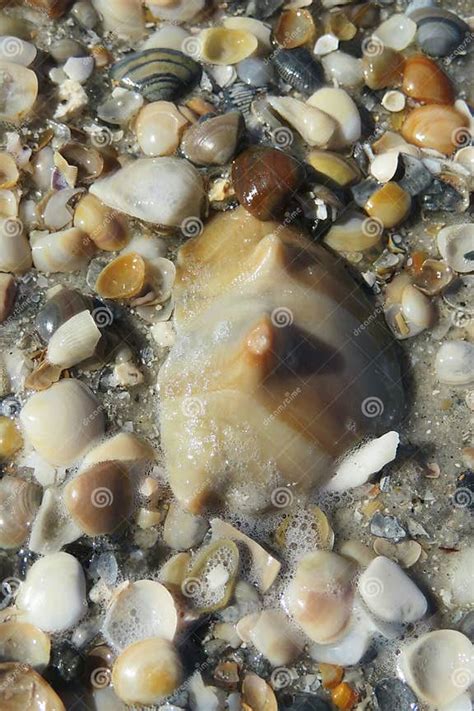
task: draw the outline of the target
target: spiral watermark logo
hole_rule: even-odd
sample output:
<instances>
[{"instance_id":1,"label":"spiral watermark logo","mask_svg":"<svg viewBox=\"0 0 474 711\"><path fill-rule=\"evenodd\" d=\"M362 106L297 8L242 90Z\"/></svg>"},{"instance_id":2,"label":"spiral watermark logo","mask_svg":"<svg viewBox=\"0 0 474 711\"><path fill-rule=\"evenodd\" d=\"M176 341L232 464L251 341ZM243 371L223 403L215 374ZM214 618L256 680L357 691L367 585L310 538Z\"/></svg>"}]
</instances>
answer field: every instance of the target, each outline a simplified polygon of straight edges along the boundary
<instances>
[{"instance_id":1,"label":"spiral watermark logo","mask_svg":"<svg viewBox=\"0 0 474 711\"><path fill-rule=\"evenodd\" d=\"M361 580L360 590L362 595L368 598L374 598L381 595L384 591L384 587L382 581L377 578L369 578Z\"/></svg>"},{"instance_id":2,"label":"spiral watermark logo","mask_svg":"<svg viewBox=\"0 0 474 711\"><path fill-rule=\"evenodd\" d=\"M19 413L21 409L20 403L12 396L8 396L2 401L1 406L1 411L4 416L9 417L16 417Z\"/></svg>"},{"instance_id":3,"label":"spiral watermark logo","mask_svg":"<svg viewBox=\"0 0 474 711\"><path fill-rule=\"evenodd\" d=\"M184 596L188 598L194 598L198 596L202 593L202 581L197 578L191 577L184 579L181 585L181 591Z\"/></svg>"},{"instance_id":4,"label":"spiral watermark logo","mask_svg":"<svg viewBox=\"0 0 474 711\"><path fill-rule=\"evenodd\" d=\"M23 232L23 225L22 221L18 218L14 217L7 217L3 222L1 227L2 231L6 236L14 238L19 237Z\"/></svg>"},{"instance_id":5,"label":"spiral watermark logo","mask_svg":"<svg viewBox=\"0 0 474 711\"><path fill-rule=\"evenodd\" d=\"M2 582L0 586L1 595L0 598L0 610L4 609L10 605L13 601L20 587L21 582L18 578L12 577L6 577Z\"/></svg>"},{"instance_id":6,"label":"spiral watermark logo","mask_svg":"<svg viewBox=\"0 0 474 711\"><path fill-rule=\"evenodd\" d=\"M100 149L109 146L113 143L113 136L112 132L109 128L105 127L101 127L97 126L91 133L91 141L92 145Z\"/></svg>"},{"instance_id":7,"label":"spiral watermark logo","mask_svg":"<svg viewBox=\"0 0 474 711\"><path fill-rule=\"evenodd\" d=\"M361 405L361 409L362 413L365 417L372 418L377 417L382 415L384 411L384 405L381 399L375 396L372 396L364 399Z\"/></svg>"},{"instance_id":8,"label":"spiral watermark logo","mask_svg":"<svg viewBox=\"0 0 474 711\"><path fill-rule=\"evenodd\" d=\"M284 667L279 667L274 669L271 675L270 680L271 685L274 689L279 690L283 689L289 686L292 682L292 676L290 670Z\"/></svg>"},{"instance_id":9,"label":"spiral watermark logo","mask_svg":"<svg viewBox=\"0 0 474 711\"><path fill-rule=\"evenodd\" d=\"M106 487L98 487L92 491L91 498L92 505L96 508L105 508L111 506L114 500L114 497L112 491Z\"/></svg>"},{"instance_id":10,"label":"spiral watermark logo","mask_svg":"<svg viewBox=\"0 0 474 711\"><path fill-rule=\"evenodd\" d=\"M285 487L278 487L272 491L271 498L271 502L273 506L280 509L289 507L293 504L294 498L292 491Z\"/></svg>"},{"instance_id":11,"label":"spiral watermark logo","mask_svg":"<svg viewBox=\"0 0 474 711\"><path fill-rule=\"evenodd\" d=\"M105 328L111 326L114 320L113 312L106 306L98 307L92 311L91 315L94 321L98 328Z\"/></svg>"},{"instance_id":12,"label":"spiral watermark logo","mask_svg":"<svg viewBox=\"0 0 474 711\"><path fill-rule=\"evenodd\" d=\"M111 682L111 670L105 667L98 667L91 673L90 680L91 684L94 688L101 689L105 688L109 686Z\"/></svg>"},{"instance_id":13,"label":"spiral watermark logo","mask_svg":"<svg viewBox=\"0 0 474 711\"><path fill-rule=\"evenodd\" d=\"M369 217L364 220L362 224L362 233L367 236L372 237L381 237L383 233L384 229L384 225L382 221L378 218Z\"/></svg>"},{"instance_id":14,"label":"spiral watermark logo","mask_svg":"<svg viewBox=\"0 0 474 711\"><path fill-rule=\"evenodd\" d=\"M451 679L454 686L460 689L464 690L470 687L474 681L474 677L473 672L469 669L465 667L461 667L454 670L451 676Z\"/></svg>"},{"instance_id":15,"label":"spiral watermark logo","mask_svg":"<svg viewBox=\"0 0 474 711\"><path fill-rule=\"evenodd\" d=\"M205 412L204 403L197 397L193 397L192 396L184 398L182 405L182 411L185 416L190 418L201 417L203 416Z\"/></svg>"},{"instance_id":16,"label":"spiral watermark logo","mask_svg":"<svg viewBox=\"0 0 474 711\"><path fill-rule=\"evenodd\" d=\"M383 53L384 49L384 44L379 38L375 36L371 36L364 39L361 44L362 48L363 54L368 57L374 57L379 56Z\"/></svg>"},{"instance_id":17,"label":"spiral watermark logo","mask_svg":"<svg viewBox=\"0 0 474 711\"><path fill-rule=\"evenodd\" d=\"M452 142L457 148L466 147L470 145L472 140L472 134L470 130L466 127L459 127L452 132L451 137Z\"/></svg>"},{"instance_id":18,"label":"spiral watermark logo","mask_svg":"<svg viewBox=\"0 0 474 711\"><path fill-rule=\"evenodd\" d=\"M270 135L272 140L273 145L278 148L286 148L292 145L294 139L294 135L292 131L288 128L284 127L280 127L273 130Z\"/></svg>"},{"instance_id":19,"label":"spiral watermark logo","mask_svg":"<svg viewBox=\"0 0 474 711\"><path fill-rule=\"evenodd\" d=\"M279 307L274 309L271 315L271 320L272 324L278 328L284 328L293 324L294 319L293 314L291 310L285 307Z\"/></svg>"},{"instance_id":20,"label":"spiral watermark logo","mask_svg":"<svg viewBox=\"0 0 474 711\"><path fill-rule=\"evenodd\" d=\"M200 58L202 51L202 43L199 37L191 36L184 39L181 46L181 51L185 54L189 56L194 59Z\"/></svg>"},{"instance_id":21,"label":"spiral watermark logo","mask_svg":"<svg viewBox=\"0 0 474 711\"><path fill-rule=\"evenodd\" d=\"M474 504L474 493L467 487L460 487L456 489L456 490L452 498L454 507L462 509L471 508Z\"/></svg>"},{"instance_id":22,"label":"spiral watermark logo","mask_svg":"<svg viewBox=\"0 0 474 711\"><path fill-rule=\"evenodd\" d=\"M23 52L24 47L22 41L16 37L10 36L6 36L1 40L0 45L0 51L2 58L6 61L13 60L19 57Z\"/></svg>"},{"instance_id":23,"label":"spiral watermark logo","mask_svg":"<svg viewBox=\"0 0 474 711\"><path fill-rule=\"evenodd\" d=\"M196 237L200 236L204 229L204 225L201 219L197 217L188 217L181 223L180 228L183 235L189 238Z\"/></svg>"}]
</instances>

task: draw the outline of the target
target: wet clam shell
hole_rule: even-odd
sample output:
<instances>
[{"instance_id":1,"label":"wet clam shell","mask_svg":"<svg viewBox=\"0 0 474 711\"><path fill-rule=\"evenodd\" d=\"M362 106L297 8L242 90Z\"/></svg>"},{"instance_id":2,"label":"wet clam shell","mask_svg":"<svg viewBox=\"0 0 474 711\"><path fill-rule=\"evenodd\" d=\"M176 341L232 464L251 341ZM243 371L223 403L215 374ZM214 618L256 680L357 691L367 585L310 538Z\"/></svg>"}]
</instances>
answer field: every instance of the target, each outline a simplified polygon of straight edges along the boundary
<instances>
[{"instance_id":1,"label":"wet clam shell","mask_svg":"<svg viewBox=\"0 0 474 711\"><path fill-rule=\"evenodd\" d=\"M365 84L370 88L375 90L390 87L394 87L398 86L402 83L403 73L403 69L405 61L403 55L394 49L382 46L382 51L372 52L368 51L364 54L362 59Z\"/></svg>"},{"instance_id":2,"label":"wet clam shell","mask_svg":"<svg viewBox=\"0 0 474 711\"><path fill-rule=\"evenodd\" d=\"M4 476L0 481L0 547L7 549L19 548L25 541L40 504L41 492L36 484L16 477Z\"/></svg>"},{"instance_id":3,"label":"wet clam shell","mask_svg":"<svg viewBox=\"0 0 474 711\"><path fill-rule=\"evenodd\" d=\"M0 60L0 121L5 121L13 123L21 123L28 115L34 106L38 93L38 81L35 73L31 70L20 65Z\"/></svg>"},{"instance_id":4,"label":"wet clam shell","mask_svg":"<svg viewBox=\"0 0 474 711\"><path fill-rule=\"evenodd\" d=\"M303 47L299 47L291 50L283 49L276 52L273 58L273 63L282 80L298 91L304 94L308 94L312 93L322 86L324 79L323 69L314 56L310 51Z\"/></svg>"},{"instance_id":5,"label":"wet clam shell","mask_svg":"<svg viewBox=\"0 0 474 711\"><path fill-rule=\"evenodd\" d=\"M179 23L193 20L205 8L205 0L193 0L193 3L188 0L156 0L146 0L145 4L150 10L154 16L161 19Z\"/></svg>"},{"instance_id":6,"label":"wet clam shell","mask_svg":"<svg viewBox=\"0 0 474 711\"><path fill-rule=\"evenodd\" d=\"M28 665L40 672L49 664L51 644L49 637L37 627L27 623L16 621L9 621L0 623L0 661L17 662Z\"/></svg>"},{"instance_id":7,"label":"wet clam shell","mask_svg":"<svg viewBox=\"0 0 474 711\"><path fill-rule=\"evenodd\" d=\"M115 692L121 700L130 705L142 705L149 706L157 704L177 689L181 682L183 673L181 663L175 648L169 641L155 637L131 645L120 654L114 665L112 673L112 680Z\"/></svg>"},{"instance_id":8,"label":"wet clam shell","mask_svg":"<svg viewBox=\"0 0 474 711\"><path fill-rule=\"evenodd\" d=\"M202 31L198 37L200 59L205 62L220 65L231 65L236 64L250 56L255 52L258 46L258 41L256 37L249 32L244 30L231 29L227 27L214 27Z\"/></svg>"},{"instance_id":9,"label":"wet clam shell","mask_svg":"<svg viewBox=\"0 0 474 711\"><path fill-rule=\"evenodd\" d=\"M60 366L64 369L72 367L93 356L101 337L101 333L97 326L93 317L87 309L73 316L58 328L49 341L47 352L47 359L49 363Z\"/></svg>"},{"instance_id":10,"label":"wet clam shell","mask_svg":"<svg viewBox=\"0 0 474 711\"><path fill-rule=\"evenodd\" d=\"M32 257L35 268L40 271L48 273L57 272L65 273L78 271L85 269L96 249L94 244L85 232L76 227L72 227L58 232L48 233L39 233L32 238Z\"/></svg>"},{"instance_id":11,"label":"wet clam shell","mask_svg":"<svg viewBox=\"0 0 474 711\"><path fill-rule=\"evenodd\" d=\"M0 324L6 321L11 314L14 307L17 291L17 283L13 275L9 274L0 273Z\"/></svg>"},{"instance_id":12,"label":"wet clam shell","mask_svg":"<svg viewBox=\"0 0 474 711\"><path fill-rule=\"evenodd\" d=\"M87 453L82 463L82 467L85 467L102 462L114 460L124 462L148 461L153 462L156 456L152 447L145 441L133 434L128 432L122 432L102 442Z\"/></svg>"},{"instance_id":13,"label":"wet clam shell","mask_svg":"<svg viewBox=\"0 0 474 711\"><path fill-rule=\"evenodd\" d=\"M42 630L48 632L62 632L74 626L85 614L87 610L85 577L81 565L72 555L62 552L47 555L37 560L29 569L25 580L22 584L16 599L17 608L24 614L25 621L37 626Z\"/></svg>"},{"instance_id":14,"label":"wet clam shell","mask_svg":"<svg viewBox=\"0 0 474 711\"><path fill-rule=\"evenodd\" d=\"M350 146L360 138L362 129L359 110L353 99L344 89L326 87L317 91L308 99L307 103L311 106L318 108L333 118L338 123L338 130L331 140L335 148Z\"/></svg>"},{"instance_id":15,"label":"wet clam shell","mask_svg":"<svg viewBox=\"0 0 474 711\"><path fill-rule=\"evenodd\" d=\"M407 217L411 208L411 198L409 194L395 182L387 182L384 186L380 188L372 194L365 205L365 209L370 216L376 220L380 220L384 227L388 229L397 225Z\"/></svg>"},{"instance_id":16,"label":"wet clam shell","mask_svg":"<svg viewBox=\"0 0 474 711\"><path fill-rule=\"evenodd\" d=\"M241 619L237 626L237 632L245 642L249 642L275 667L285 666L293 662L301 655L304 645L303 636L294 627L281 609L267 609L262 612L251 614Z\"/></svg>"},{"instance_id":17,"label":"wet clam shell","mask_svg":"<svg viewBox=\"0 0 474 711\"><path fill-rule=\"evenodd\" d=\"M190 57L177 50L163 48L159 49L150 49L128 54L111 69L111 77L122 84L126 88L139 92L149 101L158 101L162 100L171 101L178 99L193 89L200 80L202 72L201 66Z\"/></svg>"},{"instance_id":18,"label":"wet clam shell","mask_svg":"<svg viewBox=\"0 0 474 711\"><path fill-rule=\"evenodd\" d=\"M268 102L277 113L298 132L306 143L311 146L325 147L331 144L338 128L337 122L325 112L316 107L291 97L269 97Z\"/></svg>"},{"instance_id":19,"label":"wet clam shell","mask_svg":"<svg viewBox=\"0 0 474 711\"><path fill-rule=\"evenodd\" d=\"M145 34L145 20L142 6L134 0L92 0L92 4L95 10L100 14L102 21L104 30L111 32L120 38L132 41L140 39Z\"/></svg>"},{"instance_id":20,"label":"wet clam shell","mask_svg":"<svg viewBox=\"0 0 474 711\"><path fill-rule=\"evenodd\" d=\"M437 244L439 252L451 268L457 272L462 273L466 273L474 271L474 226L469 223L453 225L441 229L437 236Z\"/></svg>"},{"instance_id":21,"label":"wet clam shell","mask_svg":"<svg viewBox=\"0 0 474 711\"><path fill-rule=\"evenodd\" d=\"M468 119L453 107L437 104L427 104L411 111L404 123L401 130L402 135L407 141L423 148L430 148L449 155L464 142L469 133L468 126Z\"/></svg>"},{"instance_id":22,"label":"wet clam shell","mask_svg":"<svg viewBox=\"0 0 474 711\"><path fill-rule=\"evenodd\" d=\"M5 189L14 187L18 181L19 173L17 166L13 157L11 154L4 152L0 152L0 189Z\"/></svg>"},{"instance_id":23,"label":"wet clam shell","mask_svg":"<svg viewBox=\"0 0 474 711\"><path fill-rule=\"evenodd\" d=\"M201 549L192 560L183 583L182 592L187 597L194 608L200 612L211 612L226 607L231 597L235 587L239 564L239 552L235 543L229 539L220 538Z\"/></svg>"},{"instance_id":24,"label":"wet clam shell","mask_svg":"<svg viewBox=\"0 0 474 711\"><path fill-rule=\"evenodd\" d=\"M53 711L66 711L65 707L59 697L50 685L46 682L42 676L25 664L14 662L0 663L0 705L7 711Z\"/></svg>"},{"instance_id":25,"label":"wet clam shell","mask_svg":"<svg viewBox=\"0 0 474 711\"><path fill-rule=\"evenodd\" d=\"M361 60L347 53L337 50L322 57L322 64L324 68L325 76L331 81L342 87L352 88L356 88L364 84L363 68Z\"/></svg>"},{"instance_id":26,"label":"wet clam shell","mask_svg":"<svg viewBox=\"0 0 474 711\"><path fill-rule=\"evenodd\" d=\"M99 274L95 287L98 294L107 299L120 300L132 298L142 293L145 283L147 270L145 260L139 255L132 252L118 257L108 264Z\"/></svg>"},{"instance_id":27,"label":"wet clam shell","mask_svg":"<svg viewBox=\"0 0 474 711\"><path fill-rule=\"evenodd\" d=\"M186 158L198 165L226 165L234 155L244 130L244 123L242 115L238 112L231 112L196 124L187 131L183 139L181 148Z\"/></svg>"},{"instance_id":28,"label":"wet clam shell","mask_svg":"<svg viewBox=\"0 0 474 711\"><path fill-rule=\"evenodd\" d=\"M141 109L136 119L134 129L142 151L148 156L163 156L172 155L178 148L183 132L189 124L189 119L171 102L160 101L149 104Z\"/></svg>"},{"instance_id":29,"label":"wet clam shell","mask_svg":"<svg viewBox=\"0 0 474 711\"><path fill-rule=\"evenodd\" d=\"M382 23L373 33L374 37L382 43L382 46L388 47L399 51L404 49L410 45L414 41L417 30L417 25L413 20L405 14L395 13Z\"/></svg>"},{"instance_id":30,"label":"wet clam shell","mask_svg":"<svg viewBox=\"0 0 474 711\"><path fill-rule=\"evenodd\" d=\"M279 17L275 26L273 36L277 43L286 49L291 49L313 42L316 36L316 28L311 14L308 10L300 9L289 9L283 11Z\"/></svg>"},{"instance_id":31,"label":"wet clam shell","mask_svg":"<svg viewBox=\"0 0 474 711\"><path fill-rule=\"evenodd\" d=\"M26 435L40 455L49 463L56 466L70 466L104 433L104 418L102 409L92 391L83 383L74 379L67 379L54 384L44 392L34 394L28 399L21 412L20 417Z\"/></svg>"},{"instance_id":32,"label":"wet clam shell","mask_svg":"<svg viewBox=\"0 0 474 711\"><path fill-rule=\"evenodd\" d=\"M412 623L422 618L427 610L428 604L424 595L398 564L384 556L377 556L369 565L360 577L358 585L361 596L370 611L378 618L386 622L403 624Z\"/></svg>"},{"instance_id":33,"label":"wet clam shell","mask_svg":"<svg viewBox=\"0 0 474 711\"><path fill-rule=\"evenodd\" d=\"M87 194L77 203L74 214L74 226L80 229L93 241L97 248L106 251L116 251L125 247L130 237L129 223L127 216L107 206L92 194Z\"/></svg>"},{"instance_id":34,"label":"wet clam shell","mask_svg":"<svg viewBox=\"0 0 474 711\"><path fill-rule=\"evenodd\" d=\"M93 310L93 301L88 297L75 290L63 288L51 296L37 314L35 321L35 327L38 334L43 341L47 343L55 331L70 318L86 309Z\"/></svg>"},{"instance_id":35,"label":"wet clam shell","mask_svg":"<svg viewBox=\"0 0 474 711\"><path fill-rule=\"evenodd\" d=\"M336 153L324 150L313 150L308 155L306 159L309 164L319 173L326 176L342 187L346 187L362 179L362 175L355 161L349 158L346 158Z\"/></svg>"},{"instance_id":36,"label":"wet clam shell","mask_svg":"<svg viewBox=\"0 0 474 711\"><path fill-rule=\"evenodd\" d=\"M466 385L474 381L474 344L466 341L458 340L453 340L445 343L440 347L436 355L435 364L435 369L438 380L443 383L451 385Z\"/></svg>"},{"instance_id":37,"label":"wet clam shell","mask_svg":"<svg viewBox=\"0 0 474 711\"><path fill-rule=\"evenodd\" d=\"M416 9L410 13L411 19L417 23L417 45L427 54L434 57L444 57L452 53L459 47L470 30L468 24L457 15L441 7L430 6Z\"/></svg>"},{"instance_id":38,"label":"wet clam shell","mask_svg":"<svg viewBox=\"0 0 474 711\"><path fill-rule=\"evenodd\" d=\"M454 101L454 88L451 81L438 65L437 63L424 55L417 54L407 58L403 72L403 81L402 88L405 94L410 97L424 103L429 103L452 104Z\"/></svg>"}]
</instances>

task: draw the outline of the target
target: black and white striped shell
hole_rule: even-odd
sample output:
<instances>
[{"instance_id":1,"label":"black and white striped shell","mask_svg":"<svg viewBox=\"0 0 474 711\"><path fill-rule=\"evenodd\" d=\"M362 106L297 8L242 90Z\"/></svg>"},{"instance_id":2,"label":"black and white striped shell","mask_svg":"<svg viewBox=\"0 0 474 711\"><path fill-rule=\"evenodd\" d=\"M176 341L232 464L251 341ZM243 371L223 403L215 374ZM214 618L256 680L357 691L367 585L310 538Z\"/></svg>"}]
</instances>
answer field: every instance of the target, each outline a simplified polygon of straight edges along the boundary
<instances>
[{"instance_id":1,"label":"black and white striped shell","mask_svg":"<svg viewBox=\"0 0 474 711\"><path fill-rule=\"evenodd\" d=\"M194 88L201 78L202 70L200 65L191 58L177 50L163 48L159 49L153 48L127 55L114 66L111 71L111 77L125 87L138 92L150 101L158 101L162 100L171 101L179 98Z\"/></svg>"},{"instance_id":2,"label":"black and white striped shell","mask_svg":"<svg viewBox=\"0 0 474 711\"><path fill-rule=\"evenodd\" d=\"M282 80L298 91L304 94L310 94L320 88L324 83L324 74L321 66L309 50L303 47L298 47L290 50L280 49L274 53L273 63Z\"/></svg>"}]
</instances>

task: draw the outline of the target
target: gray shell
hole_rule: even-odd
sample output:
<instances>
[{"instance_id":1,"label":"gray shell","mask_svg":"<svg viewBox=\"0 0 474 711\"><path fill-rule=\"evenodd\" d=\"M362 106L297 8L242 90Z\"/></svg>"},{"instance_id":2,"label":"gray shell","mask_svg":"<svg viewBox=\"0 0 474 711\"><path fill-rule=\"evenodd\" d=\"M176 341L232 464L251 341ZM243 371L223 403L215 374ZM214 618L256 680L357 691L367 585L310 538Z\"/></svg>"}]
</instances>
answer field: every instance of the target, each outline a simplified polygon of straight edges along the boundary
<instances>
[{"instance_id":1,"label":"gray shell","mask_svg":"<svg viewBox=\"0 0 474 711\"><path fill-rule=\"evenodd\" d=\"M324 74L321 66L314 57L310 51L303 47L299 47L291 50L279 49L274 52L273 63L282 80L298 91L304 94L310 94L323 86L324 82Z\"/></svg>"}]
</instances>

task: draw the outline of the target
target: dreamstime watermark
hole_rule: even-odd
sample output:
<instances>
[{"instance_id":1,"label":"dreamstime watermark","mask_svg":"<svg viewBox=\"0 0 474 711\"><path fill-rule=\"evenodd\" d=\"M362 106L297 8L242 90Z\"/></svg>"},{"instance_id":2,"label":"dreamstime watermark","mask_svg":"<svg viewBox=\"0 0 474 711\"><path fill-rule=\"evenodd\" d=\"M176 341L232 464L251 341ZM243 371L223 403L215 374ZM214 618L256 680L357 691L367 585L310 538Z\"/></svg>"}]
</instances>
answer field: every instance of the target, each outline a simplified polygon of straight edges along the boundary
<instances>
[{"instance_id":1,"label":"dreamstime watermark","mask_svg":"<svg viewBox=\"0 0 474 711\"><path fill-rule=\"evenodd\" d=\"M278 307L272 311L271 316L271 321L274 326L278 328L284 328L289 326L293 324L294 318L292 311L286 307Z\"/></svg>"},{"instance_id":2,"label":"dreamstime watermark","mask_svg":"<svg viewBox=\"0 0 474 711\"><path fill-rule=\"evenodd\" d=\"M361 411L364 416L368 418L374 418L382 415L384 411L384 405L381 399L375 396L369 396L362 401L361 407Z\"/></svg>"},{"instance_id":3,"label":"dreamstime watermark","mask_svg":"<svg viewBox=\"0 0 474 711\"><path fill-rule=\"evenodd\" d=\"M185 416L191 418L201 417L205 414L205 409L203 401L199 398L195 396L184 397L182 404L182 411Z\"/></svg>"},{"instance_id":4,"label":"dreamstime watermark","mask_svg":"<svg viewBox=\"0 0 474 711\"><path fill-rule=\"evenodd\" d=\"M202 221L199 217L188 217L181 223L180 228L183 235L188 238L199 237L202 233L204 229L204 225Z\"/></svg>"},{"instance_id":5,"label":"dreamstime watermark","mask_svg":"<svg viewBox=\"0 0 474 711\"><path fill-rule=\"evenodd\" d=\"M264 419L263 423L265 427L269 425L273 420L281 415L292 403L301 393L302 391L300 387L298 387L290 392L286 392L284 398L276 409Z\"/></svg>"}]
</instances>

